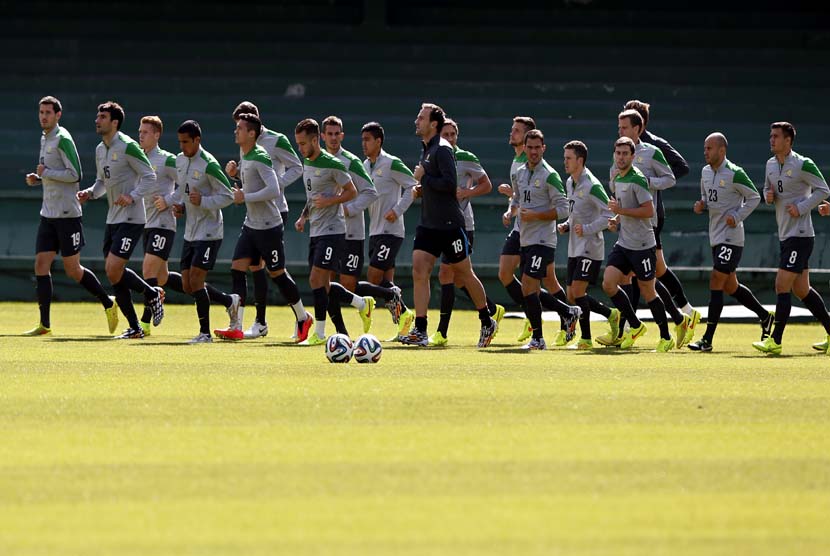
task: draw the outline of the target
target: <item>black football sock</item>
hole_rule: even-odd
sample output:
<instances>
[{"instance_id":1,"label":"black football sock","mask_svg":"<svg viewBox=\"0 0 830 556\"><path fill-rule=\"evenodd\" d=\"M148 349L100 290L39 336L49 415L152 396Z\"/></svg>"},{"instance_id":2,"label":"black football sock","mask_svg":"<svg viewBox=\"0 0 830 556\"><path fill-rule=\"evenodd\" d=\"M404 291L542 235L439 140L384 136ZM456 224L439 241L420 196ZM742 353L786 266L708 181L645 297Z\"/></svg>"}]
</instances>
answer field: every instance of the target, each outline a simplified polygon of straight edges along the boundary
<instances>
[{"instance_id":1,"label":"black football sock","mask_svg":"<svg viewBox=\"0 0 830 556\"><path fill-rule=\"evenodd\" d=\"M824 328L826 333L830 335L830 316L824 303L820 295L815 289L811 287L808 293L808 295L803 298L802 301L806 308L817 318Z\"/></svg>"},{"instance_id":2,"label":"black football sock","mask_svg":"<svg viewBox=\"0 0 830 556\"><path fill-rule=\"evenodd\" d=\"M51 274L45 275L36 275L36 292L40 315L40 324L46 328L50 328L50 309L53 292L53 287Z\"/></svg>"},{"instance_id":3,"label":"black football sock","mask_svg":"<svg viewBox=\"0 0 830 556\"><path fill-rule=\"evenodd\" d=\"M669 291L675 305L679 308L683 308L688 304L688 300L685 294L682 284L671 269L667 268L666 272L658 279Z\"/></svg>"},{"instance_id":4,"label":"black football sock","mask_svg":"<svg viewBox=\"0 0 830 556\"><path fill-rule=\"evenodd\" d=\"M138 320L132 301L130 288L122 280L117 283L112 285L115 295L116 301L122 313L128 321L130 328L135 329L140 328Z\"/></svg>"},{"instance_id":5,"label":"black football sock","mask_svg":"<svg viewBox=\"0 0 830 556\"><path fill-rule=\"evenodd\" d=\"M415 328L420 332L425 334L427 331L428 322L426 316L420 317L416 315L415 322Z\"/></svg>"},{"instance_id":6,"label":"black football sock","mask_svg":"<svg viewBox=\"0 0 830 556\"><path fill-rule=\"evenodd\" d=\"M205 289L207 292L211 303L216 303L220 304L226 308L230 307L232 303L232 299L231 296L219 290L207 282L205 285Z\"/></svg>"},{"instance_id":7,"label":"black football sock","mask_svg":"<svg viewBox=\"0 0 830 556\"><path fill-rule=\"evenodd\" d=\"M538 293L533 293L523 298L526 313L532 329L532 337L535 339L543 339L542 320L542 307Z\"/></svg>"},{"instance_id":8,"label":"black football sock","mask_svg":"<svg viewBox=\"0 0 830 556\"><path fill-rule=\"evenodd\" d=\"M268 276L263 268L252 273L254 298L256 306L256 322L262 324L266 324L266 316L268 285ZM282 276L288 276L287 270Z\"/></svg>"},{"instance_id":9,"label":"black football sock","mask_svg":"<svg viewBox=\"0 0 830 556\"><path fill-rule=\"evenodd\" d=\"M79 283L90 293L100 301L104 307L108 309L112 307L113 303L96 275L86 268L83 268L83 274Z\"/></svg>"},{"instance_id":10,"label":"black football sock","mask_svg":"<svg viewBox=\"0 0 830 556\"><path fill-rule=\"evenodd\" d=\"M648 306L660 331L660 335L662 339L670 339L671 337L668 326L668 322L666 316L666 309L664 303L658 295L652 301L648 302Z\"/></svg>"},{"instance_id":11,"label":"black football sock","mask_svg":"<svg viewBox=\"0 0 830 556\"><path fill-rule=\"evenodd\" d=\"M606 318L610 317L611 313L611 308L610 308L592 296L587 294L590 310L590 311L598 314Z\"/></svg>"},{"instance_id":12,"label":"black football sock","mask_svg":"<svg viewBox=\"0 0 830 556\"><path fill-rule=\"evenodd\" d=\"M657 279L655 282L655 290L663 303L666 310L675 324L679 324L683 322L683 315L674 303L670 293L666 287Z\"/></svg>"},{"instance_id":13,"label":"black football sock","mask_svg":"<svg viewBox=\"0 0 830 556\"><path fill-rule=\"evenodd\" d=\"M328 295L325 288L317 288L312 290L312 292L314 303L314 317L316 321L325 321L327 312L328 302Z\"/></svg>"},{"instance_id":14,"label":"black football sock","mask_svg":"<svg viewBox=\"0 0 830 556\"><path fill-rule=\"evenodd\" d=\"M565 305L570 307L567 297L566 293L564 289L560 289L554 294L552 294L553 296ZM565 331L564 319L560 318L560 329Z\"/></svg>"},{"instance_id":15,"label":"black football sock","mask_svg":"<svg viewBox=\"0 0 830 556\"><path fill-rule=\"evenodd\" d=\"M570 306L566 302L562 302L557 296L553 295L546 291L544 290L539 292L538 297L543 308L557 312L562 317L570 314Z\"/></svg>"},{"instance_id":16,"label":"black football sock","mask_svg":"<svg viewBox=\"0 0 830 556\"><path fill-rule=\"evenodd\" d=\"M590 302L587 295L575 299L575 303L582 311L579 321L581 335L581 339L590 340L592 336L591 337L590 315L591 311L590 306Z\"/></svg>"},{"instance_id":17,"label":"black football sock","mask_svg":"<svg viewBox=\"0 0 830 556\"><path fill-rule=\"evenodd\" d=\"M147 304L145 305L142 317L141 318L141 322L147 324L151 323L152 317L152 312ZM157 278L149 278L145 281L152 287L157 286L158 282Z\"/></svg>"},{"instance_id":18,"label":"black football sock","mask_svg":"<svg viewBox=\"0 0 830 556\"><path fill-rule=\"evenodd\" d=\"M739 284L735 292L730 295L745 307L752 311L758 316L759 320L763 321L767 319L769 314L768 310L764 308L754 295L752 291L743 284Z\"/></svg>"},{"instance_id":19,"label":"black football sock","mask_svg":"<svg viewBox=\"0 0 830 556\"><path fill-rule=\"evenodd\" d=\"M632 328L637 328L642 324L637 317L627 295L624 290L618 289L617 293L610 297L612 302ZM622 329L622 324L619 328Z\"/></svg>"},{"instance_id":20,"label":"black football sock","mask_svg":"<svg viewBox=\"0 0 830 556\"><path fill-rule=\"evenodd\" d=\"M206 288L202 288L193 292L192 295L195 299L197 312L200 328L200 334L210 334L210 308L211 302L209 294Z\"/></svg>"},{"instance_id":21,"label":"black football sock","mask_svg":"<svg viewBox=\"0 0 830 556\"><path fill-rule=\"evenodd\" d=\"M440 318L437 330L446 338L448 335L448 328L453 310L455 298L455 288L454 284L441 284L440 314Z\"/></svg>"},{"instance_id":22,"label":"black football sock","mask_svg":"<svg viewBox=\"0 0 830 556\"><path fill-rule=\"evenodd\" d=\"M235 270L231 269L232 287L232 293L237 294L240 299L240 306L244 307L246 305L247 291L247 275L246 271Z\"/></svg>"},{"instance_id":23,"label":"black football sock","mask_svg":"<svg viewBox=\"0 0 830 556\"><path fill-rule=\"evenodd\" d=\"M707 327L702 339L706 340L711 344L722 312L724 299L723 290L710 290L710 297L707 320Z\"/></svg>"},{"instance_id":24,"label":"black football sock","mask_svg":"<svg viewBox=\"0 0 830 556\"><path fill-rule=\"evenodd\" d=\"M158 295L158 292L137 274L131 269L127 267L124 271L121 281L124 284L131 290L138 293L143 293L146 305Z\"/></svg>"},{"instance_id":25,"label":"black football sock","mask_svg":"<svg viewBox=\"0 0 830 556\"><path fill-rule=\"evenodd\" d=\"M348 334L342 314L340 297L341 293L339 290L340 289L347 291L347 290L338 284L331 283L329 292L328 313L330 320L335 327L337 333L349 335ZM335 285L339 286L339 289L335 288Z\"/></svg>"},{"instance_id":26,"label":"black football sock","mask_svg":"<svg viewBox=\"0 0 830 556\"><path fill-rule=\"evenodd\" d=\"M482 327L489 326L492 320L488 309L485 304L485 306L478 310L479 319Z\"/></svg>"},{"instance_id":27,"label":"black football sock","mask_svg":"<svg viewBox=\"0 0 830 556\"><path fill-rule=\"evenodd\" d=\"M777 295L777 299L773 332L771 336L777 344L781 344L784 331L791 312L791 297L789 292L787 293L780 293Z\"/></svg>"},{"instance_id":28,"label":"black football sock","mask_svg":"<svg viewBox=\"0 0 830 556\"><path fill-rule=\"evenodd\" d=\"M517 278L514 275L512 281L504 286L509 295L516 305L520 307L524 307L524 296L522 292L521 284Z\"/></svg>"},{"instance_id":29,"label":"black football sock","mask_svg":"<svg viewBox=\"0 0 830 556\"><path fill-rule=\"evenodd\" d=\"M167 282L162 286L166 289L171 289L179 293L185 293L183 287L183 282L181 274L176 272L168 272Z\"/></svg>"},{"instance_id":30,"label":"black football sock","mask_svg":"<svg viewBox=\"0 0 830 556\"><path fill-rule=\"evenodd\" d=\"M359 281L355 289L355 294L361 297L372 297L378 299L382 299L386 301L391 301L395 296L394 291L388 288L373 284L367 281Z\"/></svg>"}]
</instances>

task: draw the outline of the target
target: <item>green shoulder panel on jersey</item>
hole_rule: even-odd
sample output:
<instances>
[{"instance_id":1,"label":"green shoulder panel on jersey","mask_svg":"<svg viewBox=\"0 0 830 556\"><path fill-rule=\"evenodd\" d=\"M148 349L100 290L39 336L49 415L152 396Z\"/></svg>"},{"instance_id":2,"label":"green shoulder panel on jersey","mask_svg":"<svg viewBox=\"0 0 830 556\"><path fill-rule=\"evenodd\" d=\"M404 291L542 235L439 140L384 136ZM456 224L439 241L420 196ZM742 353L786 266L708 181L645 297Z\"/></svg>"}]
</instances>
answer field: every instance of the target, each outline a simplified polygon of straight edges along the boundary
<instances>
[{"instance_id":1,"label":"green shoulder panel on jersey","mask_svg":"<svg viewBox=\"0 0 830 556\"><path fill-rule=\"evenodd\" d=\"M609 198L603 186L598 181L592 180L592 187L590 193L592 195L598 199L602 202L608 204Z\"/></svg>"},{"instance_id":2,"label":"green shoulder panel on jersey","mask_svg":"<svg viewBox=\"0 0 830 556\"><path fill-rule=\"evenodd\" d=\"M480 161L478 157L472 152L461 149L457 149L455 152L456 158L458 162L464 161L465 162L471 162L480 165Z\"/></svg>"},{"instance_id":3,"label":"green shoulder panel on jersey","mask_svg":"<svg viewBox=\"0 0 830 556\"><path fill-rule=\"evenodd\" d=\"M171 153L164 151L161 152L166 155L166 159L165 166L175 168L176 166L176 156Z\"/></svg>"},{"instance_id":4,"label":"green shoulder panel on jersey","mask_svg":"<svg viewBox=\"0 0 830 556\"><path fill-rule=\"evenodd\" d=\"M626 181L637 184L647 191L649 191L649 187L648 180L645 176L639 169L632 165L630 173L626 175Z\"/></svg>"},{"instance_id":5,"label":"green shoulder panel on jersey","mask_svg":"<svg viewBox=\"0 0 830 556\"><path fill-rule=\"evenodd\" d=\"M133 157L144 163L148 166L152 167L150 162L143 150L140 147L137 142L133 141L129 137L123 136L127 138L125 139L126 147L125 154Z\"/></svg>"},{"instance_id":6,"label":"green shoulder panel on jersey","mask_svg":"<svg viewBox=\"0 0 830 556\"><path fill-rule=\"evenodd\" d=\"M826 182L826 180L817 166L810 158L803 158L802 170L811 174Z\"/></svg>"},{"instance_id":7,"label":"green shoulder panel on jersey","mask_svg":"<svg viewBox=\"0 0 830 556\"><path fill-rule=\"evenodd\" d=\"M667 167L669 166L665 157L662 152L659 148L652 144L643 142L642 144L650 148L653 152L653 159Z\"/></svg>"},{"instance_id":8,"label":"green shoulder panel on jersey","mask_svg":"<svg viewBox=\"0 0 830 556\"><path fill-rule=\"evenodd\" d=\"M347 172L347 170L340 159L323 150L315 160L311 160L307 158L304 160L304 164L311 167L320 168L327 168Z\"/></svg>"},{"instance_id":9,"label":"green shoulder panel on jersey","mask_svg":"<svg viewBox=\"0 0 830 556\"><path fill-rule=\"evenodd\" d=\"M733 182L743 185L755 191L757 191L756 187L742 167L738 166L727 159L726 164L727 169L728 169L734 173Z\"/></svg>"},{"instance_id":10,"label":"green shoulder panel on jersey","mask_svg":"<svg viewBox=\"0 0 830 556\"><path fill-rule=\"evenodd\" d=\"M523 152L519 154L520 155L514 157L513 162L518 163L522 163L527 162L527 156L525 152L523 150Z\"/></svg>"},{"instance_id":11,"label":"green shoulder panel on jersey","mask_svg":"<svg viewBox=\"0 0 830 556\"><path fill-rule=\"evenodd\" d=\"M243 159L250 161L256 161L264 164L269 167L273 167L271 159L267 151L263 147L259 145L255 145L248 153L244 155Z\"/></svg>"},{"instance_id":12,"label":"green shoulder panel on jersey","mask_svg":"<svg viewBox=\"0 0 830 556\"><path fill-rule=\"evenodd\" d=\"M58 145L58 149L62 151L66 156L79 176L79 182L82 178L82 173L79 158L76 147L70 134L62 128L59 128L58 133L59 140Z\"/></svg>"},{"instance_id":13,"label":"green shoulder panel on jersey","mask_svg":"<svg viewBox=\"0 0 830 556\"><path fill-rule=\"evenodd\" d=\"M231 189L231 184L229 180L222 170L218 162L212 154L201 148L200 153L201 158L207 162L205 173L213 177L218 180L229 189Z\"/></svg>"},{"instance_id":14,"label":"green shoulder panel on jersey","mask_svg":"<svg viewBox=\"0 0 830 556\"><path fill-rule=\"evenodd\" d=\"M412 177L413 173L400 159L396 157L390 156L392 161L391 166L391 170L394 171L405 174L408 176Z\"/></svg>"},{"instance_id":15,"label":"green shoulder panel on jersey","mask_svg":"<svg viewBox=\"0 0 830 556\"><path fill-rule=\"evenodd\" d=\"M283 134L269 130L268 129L267 133L275 135L277 138L276 147L291 153L293 156L298 157L298 156L287 137Z\"/></svg>"},{"instance_id":16,"label":"green shoulder panel on jersey","mask_svg":"<svg viewBox=\"0 0 830 556\"><path fill-rule=\"evenodd\" d=\"M214 160L208 163L205 171L208 175L212 176L218 180L229 189L231 189L231 184L229 180L222 170L217 162Z\"/></svg>"},{"instance_id":17,"label":"green shoulder panel on jersey","mask_svg":"<svg viewBox=\"0 0 830 556\"><path fill-rule=\"evenodd\" d=\"M349 160L348 171L367 181L369 184L374 185L372 180L366 171L360 159L356 155L344 149L341 151L345 157Z\"/></svg>"},{"instance_id":18,"label":"green shoulder panel on jersey","mask_svg":"<svg viewBox=\"0 0 830 556\"><path fill-rule=\"evenodd\" d=\"M548 162L543 159L542 165L549 173L546 179L547 184L554 187L560 191L564 195L566 195L565 189L563 183L559 174Z\"/></svg>"}]
</instances>

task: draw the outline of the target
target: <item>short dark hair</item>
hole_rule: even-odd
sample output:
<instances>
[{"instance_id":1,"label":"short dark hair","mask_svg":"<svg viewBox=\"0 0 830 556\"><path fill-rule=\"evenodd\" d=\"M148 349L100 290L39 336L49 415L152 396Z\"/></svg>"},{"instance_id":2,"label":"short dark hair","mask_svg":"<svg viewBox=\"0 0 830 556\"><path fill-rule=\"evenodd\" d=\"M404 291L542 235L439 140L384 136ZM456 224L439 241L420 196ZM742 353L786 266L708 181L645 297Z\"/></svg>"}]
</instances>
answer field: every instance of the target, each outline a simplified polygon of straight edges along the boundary
<instances>
[{"instance_id":1,"label":"short dark hair","mask_svg":"<svg viewBox=\"0 0 830 556\"><path fill-rule=\"evenodd\" d=\"M255 131L255 137L259 138L262 129L262 125L261 121L257 115L250 113L239 113L237 120L245 122L248 129Z\"/></svg>"},{"instance_id":2,"label":"short dark hair","mask_svg":"<svg viewBox=\"0 0 830 556\"><path fill-rule=\"evenodd\" d=\"M443 109L439 106L435 104L429 103L422 103L422 109L424 108L429 109L429 122L437 122L436 132L440 134L440 131L445 123L446 115Z\"/></svg>"},{"instance_id":3,"label":"short dark hair","mask_svg":"<svg viewBox=\"0 0 830 556\"><path fill-rule=\"evenodd\" d=\"M618 114L618 120L624 119L628 119L632 126L639 126L641 131L642 131L644 127L643 123L643 119L639 112L633 109L627 109Z\"/></svg>"},{"instance_id":4,"label":"short dark hair","mask_svg":"<svg viewBox=\"0 0 830 556\"><path fill-rule=\"evenodd\" d=\"M532 117L524 116L517 116L513 118L513 123L521 123L526 127L526 131L536 129L536 125L535 121Z\"/></svg>"},{"instance_id":5,"label":"short dark hair","mask_svg":"<svg viewBox=\"0 0 830 556\"><path fill-rule=\"evenodd\" d=\"M620 137L615 141L614 146L616 151L616 147L624 145L628 146L630 148L632 155L636 151L636 147L633 140L628 137Z\"/></svg>"},{"instance_id":6,"label":"short dark hair","mask_svg":"<svg viewBox=\"0 0 830 556\"><path fill-rule=\"evenodd\" d=\"M60 101L56 97L52 96L46 96L41 98L38 104L41 105L48 104L52 105L54 112L57 113L62 112L62 106Z\"/></svg>"},{"instance_id":7,"label":"short dark hair","mask_svg":"<svg viewBox=\"0 0 830 556\"><path fill-rule=\"evenodd\" d=\"M650 104L636 99L628 101L624 106L624 110L635 110L639 113L642 118L643 122L643 127L647 127L649 119L649 114Z\"/></svg>"},{"instance_id":8,"label":"short dark hair","mask_svg":"<svg viewBox=\"0 0 830 556\"><path fill-rule=\"evenodd\" d=\"M177 133L182 134L187 134L191 139L195 139L197 137L201 137L201 130L200 126L198 122L194 120L187 120L178 127Z\"/></svg>"},{"instance_id":9,"label":"short dark hair","mask_svg":"<svg viewBox=\"0 0 830 556\"><path fill-rule=\"evenodd\" d=\"M455 130L457 135L460 132L457 122L450 118L445 118L444 124L442 125L441 129L443 129L443 127L448 125L452 126Z\"/></svg>"},{"instance_id":10,"label":"short dark hair","mask_svg":"<svg viewBox=\"0 0 830 556\"><path fill-rule=\"evenodd\" d=\"M779 121L771 124L770 129L781 129L785 137L789 137L791 140L793 143L796 135L795 127L791 123L784 121Z\"/></svg>"},{"instance_id":11,"label":"short dark hair","mask_svg":"<svg viewBox=\"0 0 830 556\"><path fill-rule=\"evenodd\" d=\"M324 131L327 126L338 126L342 133L344 130L343 121L338 117L333 115L330 115L323 120L321 126Z\"/></svg>"},{"instance_id":12,"label":"short dark hair","mask_svg":"<svg viewBox=\"0 0 830 556\"><path fill-rule=\"evenodd\" d=\"M583 159L583 164L587 163L588 151L587 147L582 141L576 140L572 140L564 145L564 149L568 149L573 150L577 157Z\"/></svg>"},{"instance_id":13,"label":"short dark hair","mask_svg":"<svg viewBox=\"0 0 830 556\"><path fill-rule=\"evenodd\" d=\"M385 137L385 133L383 127L377 122L372 121L365 124L362 128L360 133L368 133L372 135L375 139L380 139L382 144Z\"/></svg>"},{"instance_id":14,"label":"short dark hair","mask_svg":"<svg viewBox=\"0 0 830 556\"><path fill-rule=\"evenodd\" d=\"M97 109L98 112L108 112L112 121L117 121L118 125L117 129L120 130L124 120L125 120L125 111L117 102L111 101L107 101L107 102L100 104Z\"/></svg>"},{"instance_id":15,"label":"short dark hair","mask_svg":"<svg viewBox=\"0 0 830 556\"><path fill-rule=\"evenodd\" d=\"M544 146L545 142L544 135L541 130L536 129L532 129L527 132L524 137L524 144L526 144L529 139L540 139Z\"/></svg>"},{"instance_id":16,"label":"short dark hair","mask_svg":"<svg viewBox=\"0 0 830 556\"><path fill-rule=\"evenodd\" d=\"M317 121L311 118L307 118L302 120L296 125L295 130L295 134L304 133L315 136L319 136L320 131L320 127Z\"/></svg>"},{"instance_id":17,"label":"short dark hair","mask_svg":"<svg viewBox=\"0 0 830 556\"><path fill-rule=\"evenodd\" d=\"M253 114L259 117L259 111L256 105L249 101L242 101L234 110L232 116L235 121L239 119L239 115L244 113Z\"/></svg>"}]
</instances>

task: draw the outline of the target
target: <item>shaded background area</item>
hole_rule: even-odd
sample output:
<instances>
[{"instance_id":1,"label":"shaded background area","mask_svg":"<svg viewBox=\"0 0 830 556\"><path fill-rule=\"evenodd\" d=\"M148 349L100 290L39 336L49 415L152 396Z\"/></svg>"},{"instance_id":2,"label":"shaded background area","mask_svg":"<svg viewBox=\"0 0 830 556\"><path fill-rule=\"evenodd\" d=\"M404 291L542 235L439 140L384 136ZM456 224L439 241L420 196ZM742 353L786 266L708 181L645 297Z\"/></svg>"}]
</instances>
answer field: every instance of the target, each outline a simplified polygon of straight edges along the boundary
<instances>
[{"instance_id":1,"label":"shaded background area","mask_svg":"<svg viewBox=\"0 0 830 556\"><path fill-rule=\"evenodd\" d=\"M681 273L697 305L705 303L710 256L705 217L691 213L703 164L702 143L708 132L723 131L730 140L729 158L746 169L760 189L767 157L769 122L789 119L798 129L795 150L814 159L826 176L830 167L830 126L828 54L830 38L822 13L799 3L754 2L752 12L721 6L678 7L652 1L637 2L636 11L609 1L547 2L545 6L484 8L480 2L351 0L228 3L219 1L151 3L113 2L1 2L5 30L0 42L0 122L0 273L6 299L33 299L31 271L41 189L26 187L22 178L38 164L37 100L47 94L58 96L65 106L61 123L75 136L88 186L94 178L95 116L97 103L112 99L124 105L128 117L123 130L136 138L140 116L158 113L168 127L160 146L177 153L174 128L191 117L203 125L203 145L223 163L238 155L230 113L240 100L257 103L267 126L292 137L295 123L305 117L341 116L345 124L345 148L362 157L358 131L365 122L377 120L387 129L385 148L413 167L421 150L412 123L422 101L438 102L461 126L459 145L479 155L495 186L507 180L513 150L506 144L513 115L532 115L546 135L547 158L562 174L561 145L576 138L589 146L588 166L601 178L607 175L618 114L626 100L637 98L653 104L650 130L669 139L691 164L692 172L667 194L666 257ZM494 300L508 301L495 277L504 230L500 221L505 199L495 193L476 199L476 266ZM748 221L743 267L761 268L777 266L778 245L773 211L761 206ZM105 202L100 200L85 207L86 246L81 259L92 268L101 268ZM290 269L305 286L307 237L289 230L285 237ZM245 208L234 206L225 210L226 230L220 258L229 260ZM812 267L829 267L825 248L830 220L814 217L818 237ZM744 272L766 302L773 298L769 273ZM286 190L294 218L304 202L304 191L295 185ZM399 257L401 278L409 274L410 235ZM228 264L220 261L211 277L217 283L229 282ZM82 298L82 289L56 287L61 299ZM419 210L416 204L407 215L408 229L413 232ZM557 252L557 263L566 261L565 237ZM171 262L177 267L178 237ZM56 283L65 279L57 262ZM823 294L828 283L816 280Z\"/></svg>"}]
</instances>

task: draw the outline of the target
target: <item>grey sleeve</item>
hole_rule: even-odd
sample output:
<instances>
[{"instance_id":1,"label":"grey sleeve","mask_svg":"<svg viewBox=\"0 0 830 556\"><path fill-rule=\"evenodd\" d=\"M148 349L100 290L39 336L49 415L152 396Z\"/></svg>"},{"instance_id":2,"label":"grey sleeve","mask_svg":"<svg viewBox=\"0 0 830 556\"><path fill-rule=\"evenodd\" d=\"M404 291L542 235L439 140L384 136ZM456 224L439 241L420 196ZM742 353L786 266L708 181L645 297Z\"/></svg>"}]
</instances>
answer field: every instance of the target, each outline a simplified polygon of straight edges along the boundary
<instances>
[{"instance_id":1,"label":"grey sleeve","mask_svg":"<svg viewBox=\"0 0 830 556\"><path fill-rule=\"evenodd\" d=\"M142 199L158 193L158 187L156 175L151 166L132 156L127 155L126 159L131 167L139 177L139 179L134 189L130 192L130 196L137 202Z\"/></svg>"},{"instance_id":2,"label":"grey sleeve","mask_svg":"<svg viewBox=\"0 0 830 556\"><path fill-rule=\"evenodd\" d=\"M761 200L761 196L756 190L739 183L735 183L734 186L744 198L745 201L743 206L733 213L737 221L740 222L744 221L755 209L759 205Z\"/></svg>"},{"instance_id":3,"label":"grey sleeve","mask_svg":"<svg viewBox=\"0 0 830 556\"><path fill-rule=\"evenodd\" d=\"M207 178L211 186L212 192L211 196L202 196L200 206L209 210L221 209L230 205L233 201L233 193L224 183L212 175L208 173Z\"/></svg>"},{"instance_id":4,"label":"grey sleeve","mask_svg":"<svg viewBox=\"0 0 830 556\"><path fill-rule=\"evenodd\" d=\"M267 186L258 191L245 194L245 202L260 202L278 198L280 190L277 177L275 171L270 167L260 163L256 163L256 168L259 176Z\"/></svg>"}]
</instances>

